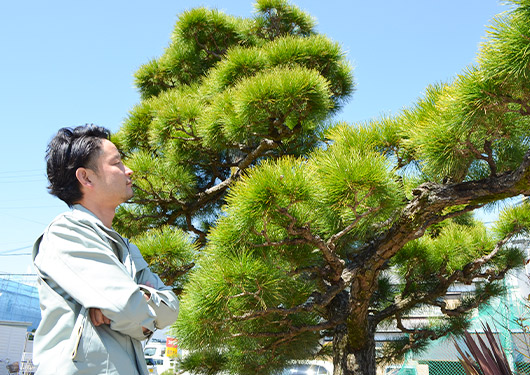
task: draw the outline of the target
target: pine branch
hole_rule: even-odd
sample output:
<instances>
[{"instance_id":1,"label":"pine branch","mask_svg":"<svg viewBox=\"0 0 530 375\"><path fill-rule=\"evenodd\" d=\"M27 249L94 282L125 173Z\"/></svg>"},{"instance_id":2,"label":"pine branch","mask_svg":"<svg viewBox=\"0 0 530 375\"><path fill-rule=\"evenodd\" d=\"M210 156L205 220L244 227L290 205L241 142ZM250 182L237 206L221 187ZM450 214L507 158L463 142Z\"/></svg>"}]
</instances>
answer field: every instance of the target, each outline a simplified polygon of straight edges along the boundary
<instances>
[{"instance_id":1,"label":"pine branch","mask_svg":"<svg viewBox=\"0 0 530 375\"><path fill-rule=\"evenodd\" d=\"M383 208L381 207L372 207L361 214L357 214L357 209L359 205L368 199L374 192L374 188L371 188L365 195L361 200L357 200L357 191L354 193L355 197L355 205L349 205L349 207L355 214L355 220L339 232L333 235L328 239L327 244L328 247L334 250L336 246L336 242L341 238L348 233L364 218L368 216L373 213L377 212Z\"/></svg>"},{"instance_id":2,"label":"pine branch","mask_svg":"<svg viewBox=\"0 0 530 375\"><path fill-rule=\"evenodd\" d=\"M207 202L211 200L221 192L224 192L228 186L230 186L240 175L243 170L247 168L250 164L261 156L267 151L277 147L277 143L268 139L264 139L260 142L259 146L250 153L238 164L236 172L226 179L217 185L200 193L196 196L197 202L192 206L203 206L205 202Z\"/></svg>"},{"instance_id":3,"label":"pine branch","mask_svg":"<svg viewBox=\"0 0 530 375\"><path fill-rule=\"evenodd\" d=\"M389 231L376 238L361 250L358 259L365 259L375 255L381 258L377 265L382 266L386 260L391 258L404 244L423 235L425 230L431 225L447 219L443 216L439 216L439 212L448 207L461 205L478 207L488 202L523 194L530 195L530 149L525 155L519 167L514 171L476 181L469 181L453 184L441 184L430 182L421 185L413 191L414 197L403 210L401 217Z\"/></svg>"},{"instance_id":4,"label":"pine branch","mask_svg":"<svg viewBox=\"0 0 530 375\"><path fill-rule=\"evenodd\" d=\"M309 243L317 247L321 252L325 261L334 271L331 277L331 282L338 282L341 278L344 267L345 261L338 256L333 249L329 247L327 243L319 236L311 232L311 228L309 224L304 226L297 226L297 219L289 213L288 208L278 207L277 206L276 211L285 216L290 220L290 222L287 228L287 233L294 236L300 236L306 240Z\"/></svg>"},{"instance_id":5,"label":"pine branch","mask_svg":"<svg viewBox=\"0 0 530 375\"><path fill-rule=\"evenodd\" d=\"M262 338L279 338L284 340L289 338L293 338L297 336L302 333L309 332L316 332L332 328L341 322L329 321L314 325L294 326L289 326L287 331L279 332L240 332L232 334L233 338L239 337ZM282 342L281 340L275 342L276 345Z\"/></svg>"},{"instance_id":6,"label":"pine branch","mask_svg":"<svg viewBox=\"0 0 530 375\"><path fill-rule=\"evenodd\" d=\"M443 330L436 331L432 329L422 329L422 330L406 328L403 324L401 315L396 315L396 323L397 327L400 331L409 335L409 341L398 349L394 349L390 355L388 356L390 359L402 356L408 352L408 351L416 349L422 345L425 340L435 340L442 337L446 336L452 332L452 327L448 327ZM385 358L381 358L381 360L385 361Z\"/></svg>"},{"instance_id":7,"label":"pine branch","mask_svg":"<svg viewBox=\"0 0 530 375\"><path fill-rule=\"evenodd\" d=\"M368 310L369 298L376 291L379 273L385 269L388 260L394 256L405 244L422 236L427 228L448 218L440 213L446 208L459 205L476 207L491 201L523 194L530 195L530 149L525 155L519 167L514 171L476 181L471 181L452 184L440 184L432 182L424 183L413 191L414 197L403 210L400 217L389 230L372 239L354 255L348 269L355 274L353 278L354 282L351 287L351 295L358 299L352 302L358 307L357 314L363 314ZM406 305L411 302L401 302Z\"/></svg>"},{"instance_id":8,"label":"pine branch","mask_svg":"<svg viewBox=\"0 0 530 375\"><path fill-rule=\"evenodd\" d=\"M206 239L207 233L204 232L200 230L193 225L192 220L191 214L187 213L186 216L186 220L188 228L188 229L199 236L198 241L203 247L206 243Z\"/></svg>"},{"instance_id":9,"label":"pine branch","mask_svg":"<svg viewBox=\"0 0 530 375\"><path fill-rule=\"evenodd\" d=\"M523 116L527 116L530 115L530 106L526 100L520 98L516 98L506 93L501 95L486 91L484 91L485 94L493 98L497 99L504 104L505 110L508 112L514 112L518 113ZM520 105L521 106L520 110L513 111L508 108L508 104L512 104L511 103ZM490 108L494 108L500 104L497 103L489 105Z\"/></svg>"},{"instance_id":10,"label":"pine branch","mask_svg":"<svg viewBox=\"0 0 530 375\"><path fill-rule=\"evenodd\" d=\"M492 259L510 239L518 233L513 232L503 239L499 241L491 252L484 256L466 264L461 270L457 270L447 277L442 277L443 271L438 276L439 284L435 290L428 292L420 292L414 293L405 298L402 297L407 294L407 288L397 297L394 303L383 310L374 315L374 320L378 322L387 319L392 316L397 316L404 311L409 310L413 307L420 304L430 305L439 307L444 314L454 316L463 314L477 307L487 299L483 299L477 298L476 302L469 307L459 306L453 309L447 309L445 302L439 300L441 297L445 296L450 286L457 282L466 284L470 284L476 279L487 279L488 281L501 280L509 269L508 267L500 270L495 270L491 269L481 273L476 272L486 263ZM407 280L407 284L412 281Z\"/></svg>"},{"instance_id":11,"label":"pine branch","mask_svg":"<svg viewBox=\"0 0 530 375\"><path fill-rule=\"evenodd\" d=\"M341 280L338 284L330 286L326 292L322 295L315 293L303 304L290 308L281 308L277 307L273 308L269 308L262 310L249 312L245 314L237 316L231 315L229 319L236 321L246 321L273 315L280 315L285 316L302 312L311 312L326 307L332 301L335 296L343 290L347 284L346 282ZM239 294L230 298L234 298L249 294Z\"/></svg>"},{"instance_id":12,"label":"pine branch","mask_svg":"<svg viewBox=\"0 0 530 375\"><path fill-rule=\"evenodd\" d=\"M472 153L477 159L485 161L488 165L490 169L492 177L497 175L497 167L495 161L493 157L493 151L491 147L491 140L484 140L484 147L485 155L478 150L471 141L468 136L468 138L466 141L466 146Z\"/></svg>"},{"instance_id":13,"label":"pine branch","mask_svg":"<svg viewBox=\"0 0 530 375\"><path fill-rule=\"evenodd\" d=\"M180 217L192 215L196 212L210 203L216 201L225 193L226 189L238 179L242 171L247 168L267 151L278 147L277 143L268 139L263 139L257 147L240 161L238 165L235 173L218 184L208 188L203 191L191 196L185 200L173 198L166 199L161 197L148 178L143 178L150 186L150 190L143 189L135 185L136 189L143 192L147 196L153 196L149 198L134 199L131 203L140 204L156 204L165 211L156 216L157 218L162 217L167 217L166 222L173 223ZM194 227L188 225L190 230L202 237L202 233L196 231ZM172 214L166 214L169 210Z\"/></svg>"}]
</instances>

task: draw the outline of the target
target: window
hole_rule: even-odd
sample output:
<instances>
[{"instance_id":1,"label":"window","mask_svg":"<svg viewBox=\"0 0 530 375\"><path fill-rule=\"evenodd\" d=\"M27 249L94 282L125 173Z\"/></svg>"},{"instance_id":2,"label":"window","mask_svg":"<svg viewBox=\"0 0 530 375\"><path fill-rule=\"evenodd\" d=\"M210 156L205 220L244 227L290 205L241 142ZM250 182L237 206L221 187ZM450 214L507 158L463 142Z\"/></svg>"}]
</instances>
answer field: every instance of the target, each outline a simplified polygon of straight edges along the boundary
<instances>
[{"instance_id":1,"label":"window","mask_svg":"<svg viewBox=\"0 0 530 375\"><path fill-rule=\"evenodd\" d=\"M154 356L156 352L156 348L148 347L144 349L144 355L150 357L150 356Z\"/></svg>"}]
</instances>

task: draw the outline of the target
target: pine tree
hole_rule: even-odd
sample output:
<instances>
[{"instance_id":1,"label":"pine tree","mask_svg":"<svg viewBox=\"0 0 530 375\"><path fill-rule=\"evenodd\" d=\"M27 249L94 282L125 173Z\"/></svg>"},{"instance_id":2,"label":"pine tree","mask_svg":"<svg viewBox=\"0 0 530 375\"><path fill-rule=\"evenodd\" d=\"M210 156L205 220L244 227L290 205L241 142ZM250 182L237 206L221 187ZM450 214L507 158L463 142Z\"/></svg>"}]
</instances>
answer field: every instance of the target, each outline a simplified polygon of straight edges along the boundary
<instances>
[{"instance_id":1,"label":"pine tree","mask_svg":"<svg viewBox=\"0 0 530 375\"><path fill-rule=\"evenodd\" d=\"M515 235L526 234L530 225L529 203L505 210L492 232L471 217L474 210L510 197L530 194L530 0L513 0L513 9L496 17L479 52L478 61L451 82L431 86L416 104L396 115L362 124L333 124L329 121L354 91L353 73L338 44L317 33L312 18L284 0L257 0L255 18L241 19L202 7L181 14L165 54L140 68L135 77L143 99L132 111L114 139L135 174L136 197L118 212L116 228L135 239L153 268L181 294L181 312L175 328L181 346L193 350L183 365L199 373L274 374L291 360L309 358L330 349L336 374L376 374L375 330L382 324L395 324L406 335L386 347L381 358L395 358L410 350L419 350L434 339L466 330L471 310L503 292L499 282L509 270L522 265L523 255L508 244ZM426 326L409 326L405 316L419 306L439 309L446 317ZM455 307L443 300L450 285L480 281L474 293ZM332 348L321 344L324 336L333 337Z\"/></svg>"}]
</instances>

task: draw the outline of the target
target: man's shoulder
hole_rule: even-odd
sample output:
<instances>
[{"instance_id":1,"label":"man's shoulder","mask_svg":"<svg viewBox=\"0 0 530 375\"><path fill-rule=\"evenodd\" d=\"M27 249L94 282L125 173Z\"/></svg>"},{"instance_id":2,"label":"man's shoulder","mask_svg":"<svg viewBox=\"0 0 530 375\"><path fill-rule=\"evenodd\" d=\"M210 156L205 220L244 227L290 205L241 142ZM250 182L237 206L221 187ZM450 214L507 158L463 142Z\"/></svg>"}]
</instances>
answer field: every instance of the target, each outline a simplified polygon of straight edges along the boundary
<instances>
[{"instance_id":1,"label":"man's shoulder","mask_svg":"<svg viewBox=\"0 0 530 375\"><path fill-rule=\"evenodd\" d=\"M89 238L98 241L102 241L111 245L113 243L121 247L127 247L128 240L124 238L112 229L107 228L97 217L85 208L81 206L75 205L71 211L64 212L56 217L48 226L45 230L42 236L37 239L38 244L42 238L54 241L57 237L75 242L82 242Z\"/></svg>"},{"instance_id":2,"label":"man's shoulder","mask_svg":"<svg viewBox=\"0 0 530 375\"><path fill-rule=\"evenodd\" d=\"M64 212L55 217L46 228L40 238L54 238L58 236L62 238L69 238L74 241L76 237L93 237L108 238L107 228L103 225L99 219L90 213L80 210L74 208L73 210Z\"/></svg>"},{"instance_id":3,"label":"man's shoulder","mask_svg":"<svg viewBox=\"0 0 530 375\"><path fill-rule=\"evenodd\" d=\"M60 214L51 221L42 234L34 243L33 252L33 258L36 265L43 262L45 258L39 257L40 261L37 259L39 254L46 254L46 258L52 257L54 259L66 250L70 251L82 245L89 239L97 239L103 237L97 231L96 226L89 221L77 217L73 211L68 211Z\"/></svg>"}]
</instances>

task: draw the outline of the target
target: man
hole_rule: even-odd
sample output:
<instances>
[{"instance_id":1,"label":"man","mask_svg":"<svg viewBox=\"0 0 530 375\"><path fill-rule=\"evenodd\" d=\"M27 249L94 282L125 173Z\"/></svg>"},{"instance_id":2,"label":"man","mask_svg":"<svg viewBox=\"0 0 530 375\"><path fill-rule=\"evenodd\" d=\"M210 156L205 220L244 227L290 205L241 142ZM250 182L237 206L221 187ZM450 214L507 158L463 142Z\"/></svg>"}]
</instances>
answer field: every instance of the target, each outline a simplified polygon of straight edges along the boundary
<instances>
[{"instance_id":1,"label":"man","mask_svg":"<svg viewBox=\"0 0 530 375\"><path fill-rule=\"evenodd\" d=\"M103 374L144 375L148 373L140 342L150 337L155 330L170 325L177 319L179 301L170 288L164 285L158 276L151 272L137 247L111 229L116 207L133 196L131 177L133 172L124 165L107 129L91 125L77 127L60 129L48 146L46 157L50 193L67 203L72 210L57 217L37 240L33 250L34 264L39 275L39 292L42 320L35 334L34 355L38 375Z\"/></svg>"}]
</instances>

